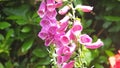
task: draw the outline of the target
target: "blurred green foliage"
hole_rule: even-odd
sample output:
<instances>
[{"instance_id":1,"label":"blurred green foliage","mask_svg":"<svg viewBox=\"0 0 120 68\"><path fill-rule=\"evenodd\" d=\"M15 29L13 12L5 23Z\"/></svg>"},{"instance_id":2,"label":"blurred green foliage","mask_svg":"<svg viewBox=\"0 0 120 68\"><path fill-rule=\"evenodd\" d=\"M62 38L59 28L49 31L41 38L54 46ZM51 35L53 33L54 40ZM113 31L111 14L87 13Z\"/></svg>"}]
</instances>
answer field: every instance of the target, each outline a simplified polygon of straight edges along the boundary
<instances>
[{"instance_id":1,"label":"blurred green foliage","mask_svg":"<svg viewBox=\"0 0 120 68\"><path fill-rule=\"evenodd\" d=\"M37 35L40 30L40 26L39 25L40 19L36 12L39 6L40 2L41 1L36 2L33 0L5 0L0 0L0 45L0 68L50 68L51 64L50 65L51 62L49 54L42 40L38 38L38 36ZM120 42L119 44L120 36L120 13L119 15L120 9L120 0L74 0L74 5L80 4L81 3L85 5L89 5L94 7L94 8L93 12L89 13L81 13L78 9L76 16L81 17L83 26L84 26L84 30L83 33L87 33L92 36L95 41L98 38L102 38L102 39L104 42L104 46L98 49L94 50L89 50L83 47L84 56L86 56L82 59L84 59L88 61L84 63L87 63L88 68L92 67L99 68L109 68L108 57L114 55L114 51L115 53L119 48L120 50Z\"/></svg>"}]
</instances>

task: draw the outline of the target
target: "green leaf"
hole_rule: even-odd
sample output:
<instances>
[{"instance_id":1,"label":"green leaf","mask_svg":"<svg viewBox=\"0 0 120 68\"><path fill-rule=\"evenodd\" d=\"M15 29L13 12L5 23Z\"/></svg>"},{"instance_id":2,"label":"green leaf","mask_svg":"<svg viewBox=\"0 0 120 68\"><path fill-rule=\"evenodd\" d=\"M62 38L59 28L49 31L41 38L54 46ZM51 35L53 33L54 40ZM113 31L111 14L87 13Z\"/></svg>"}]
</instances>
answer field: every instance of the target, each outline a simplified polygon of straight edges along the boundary
<instances>
[{"instance_id":1,"label":"green leaf","mask_svg":"<svg viewBox=\"0 0 120 68\"><path fill-rule=\"evenodd\" d=\"M0 36L0 40L4 40L4 37L1 33Z\"/></svg>"},{"instance_id":2,"label":"green leaf","mask_svg":"<svg viewBox=\"0 0 120 68\"><path fill-rule=\"evenodd\" d=\"M105 53L109 56L114 56L114 53L113 52L109 50L105 50Z\"/></svg>"},{"instance_id":3,"label":"green leaf","mask_svg":"<svg viewBox=\"0 0 120 68\"><path fill-rule=\"evenodd\" d=\"M9 38L14 36L14 30L13 29L9 29L6 36L7 41Z\"/></svg>"},{"instance_id":4,"label":"green leaf","mask_svg":"<svg viewBox=\"0 0 120 68\"><path fill-rule=\"evenodd\" d=\"M108 21L114 21L119 22L120 21L120 17L116 16L104 16L104 19Z\"/></svg>"},{"instance_id":5,"label":"green leaf","mask_svg":"<svg viewBox=\"0 0 120 68\"><path fill-rule=\"evenodd\" d=\"M23 53L27 52L32 46L32 45L34 41L34 39L29 39L23 43L22 48L21 48Z\"/></svg>"},{"instance_id":6,"label":"green leaf","mask_svg":"<svg viewBox=\"0 0 120 68\"><path fill-rule=\"evenodd\" d=\"M4 68L3 64L1 62L0 64L0 68Z\"/></svg>"},{"instance_id":7,"label":"green leaf","mask_svg":"<svg viewBox=\"0 0 120 68\"><path fill-rule=\"evenodd\" d=\"M11 26L12 25L7 22L0 22L0 29L4 29L7 28Z\"/></svg>"},{"instance_id":8,"label":"green leaf","mask_svg":"<svg viewBox=\"0 0 120 68\"><path fill-rule=\"evenodd\" d=\"M24 25L28 23L27 21L23 19L20 19L15 22L19 25Z\"/></svg>"},{"instance_id":9,"label":"green leaf","mask_svg":"<svg viewBox=\"0 0 120 68\"><path fill-rule=\"evenodd\" d=\"M46 58L41 58L37 64L36 65L36 66L45 65L51 64L50 63L50 58L48 57L44 57Z\"/></svg>"},{"instance_id":10,"label":"green leaf","mask_svg":"<svg viewBox=\"0 0 120 68\"><path fill-rule=\"evenodd\" d=\"M111 22L106 22L103 24L103 28L107 28L113 23Z\"/></svg>"},{"instance_id":11,"label":"green leaf","mask_svg":"<svg viewBox=\"0 0 120 68\"><path fill-rule=\"evenodd\" d=\"M22 28L21 32L27 33L28 32L32 29L30 28L32 27L26 26Z\"/></svg>"},{"instance_id":12,"label":"green leaf","mask_svg":"<svg viewBox=\"0 0 120 68\"><path fill-rule=\"evenodd\" d=\"M11 61L10 60L5 63L5 68L13 68L13 65Z\"/></svg>"},{"instance_id":13,"label":"green leaf","mask_svg":"<svg viewBox=\"0 0 120 68\"><path fill-rule=\"evenodd\" d=\"M117 25L112 27L107 31L112 32L119 32L120 30L120 25Z\"/></svg>"},{"instance_id":14,"label":"green leaf","mask_svg":"<svg viewBox=\"0 0 120 68\"><path fill-rule=\"evenodd\" d=\"M101 65L96 63L95 66L95 68L105 68Z\"/></svg>"},{"instance_id":15,"label":"green leaf","mask_svg":"<svg viewBox=\"0 0 120 68\"><path fill-rule=\"evenodd\" d=\"M47 56L49 54L45 51L47 50L44 50L41 48L42 49L38 48L36 49L32 52L35 56L39 57L43 57L42 58Z\"/></svg>"}]
</instances>

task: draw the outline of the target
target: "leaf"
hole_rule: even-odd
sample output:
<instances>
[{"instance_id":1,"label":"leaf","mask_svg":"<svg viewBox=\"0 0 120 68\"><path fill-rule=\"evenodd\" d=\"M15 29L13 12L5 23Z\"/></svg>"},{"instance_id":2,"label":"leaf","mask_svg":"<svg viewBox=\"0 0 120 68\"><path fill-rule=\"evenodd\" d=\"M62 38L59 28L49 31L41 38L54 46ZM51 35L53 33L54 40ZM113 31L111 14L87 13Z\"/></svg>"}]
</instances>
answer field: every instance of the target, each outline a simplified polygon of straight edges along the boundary
<instances>
[{"instance_id":1,"label":"leaf","mask_svg":"<svg viewBox=\"0 0 120 68\"><path fill-rule=\"evenodd\" d=\"M27 52L32 46L32 45L34 41L34 39L29 39L23 43L22 48L21 48L23 53Z\"/></svg>"},{"instance_id":2,"label":"leaf","mask_svg":"<svg viewBox=\"0 0 120 68\"><path fill-rule=\"evenodd\" d=\"M1 62L0 64L0 68L4 68L3 64Z\"/></svg>"},{"instance_id":3,"label":"leaf","mask_svg":"<svg viewBox=\"0 0 120 68\"><path fill-rule=\"evenodd\" d=\"M101 65L96 63L95 66L95 68L105 68Z\"/></svg>"},{"instance_id":4,"label":"leaf","mask_svg":"<svg viewBox=\"0 0 120 68\"><path fill-rule=\"evenodd\" d=\"M0 22L0 29L4 29L7 28L11 26L12 25L7 22Z\"/></svg>"},{"instance_id":5,"label":"leaf","mask_svg":"<svg viewBox=\"0 0 120 68\"><path fill-rule=\"evenodd\" d=\"M113 23L111 22L106 22L103 24L103 28L107 28Z\"/></svg>"},{"instance_id":6,"label":"leaf","mask_svg":"<svg viewBox=\"0 0 120 68\"><path fill-rule=\"evenodd\" d=\"M112 27L107 31L112 32L119 32L120 30L120 25L117 25Z\"/></svg>"},{"instance_id":7,"label":"leaf","mask_svg":"<svg viewBox=\"0 0 120 68\"><path fill-rule=\"evenodd\" d=\"M27 33L28 32L32 29L30 28L32 27L26 26L22 28L21 32Z\"/></svg>"},{"instance_id":8,"label":"leaf","mask_svg":"<svg viewBox=\"0 0 120 68\"><path fill-rule=\"evenodd\" d=\"M4 37L1 33L0 36L0 40L4 40Z\"/></svg>"},{"instance_id":9,"label":"leaf","mask_svg":"<svg viewBox=\"0 0 120 68\"><path fill-rule=\"evenodd\" d=\"M120 21L120 17L116 16L104 16L104 19L108 21L114 21L119 22Z\"/></svg>"},{"instance_id":10,"label":"leaf","mask_svg":"<svg viewBox=\"0 0 120 68\"><path fill-rule=\"evenodd\" d=\"M109 56L114 56L114 53L113 52L109 50L105 50L105 53Z\"/></svg>"},{"instance_id":11,"label":"leaf","mask_svg":"<svg viewBox=\"0 0 120 68\"><path fill-rule=\"evenodd\" d=\"M7 41L9 38L14 36L14 30L13 29L9 29L6 36Z\"/></svg>"},{"instance_id":12,"label":"leaf","mask_svg":"<svg viewBox=\"0 0 120 68\"><path fill-rule=\"evenodd\" d=\"M46 58L41 58L37 64L36 65L36 66L45 65L51 64L50 63L50 58L48 57L44 57Z\"/></svg>"},{"instance_id":13,"label":"leaf","mask_svg":"<svg viewBox=\"0 0 120 68\"><path fill-rule=\"evenodd\" d=\"M13 65L11 61L10 60L5 63L5 68L13 68Z\"/></svg>"},{"instance_id":14,"label":"leaf","mask_svg":"<svg viewBox=\"0 0 120 68\"><path fill-rule=\"evenodd\" d=\"M41 48L42 49L38 48L36 49L32 52L35 56L39 57L43 57L42 58L47 56L49 54L45 51L47 50L44 50Z\"/></svg>"}]
</instances>

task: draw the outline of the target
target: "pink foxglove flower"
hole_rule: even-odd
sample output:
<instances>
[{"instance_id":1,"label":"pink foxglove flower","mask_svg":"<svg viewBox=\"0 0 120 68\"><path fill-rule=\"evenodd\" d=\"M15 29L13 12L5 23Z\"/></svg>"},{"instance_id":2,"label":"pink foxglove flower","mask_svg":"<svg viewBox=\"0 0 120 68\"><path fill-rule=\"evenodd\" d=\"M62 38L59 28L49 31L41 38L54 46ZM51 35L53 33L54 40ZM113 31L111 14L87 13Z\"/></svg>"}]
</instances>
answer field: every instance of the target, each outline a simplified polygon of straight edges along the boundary
<instances>
[{"instance_id":1,"label":"pink foxglove flower","mask_svg":"<svg viewBox=\"0 0 120 68\"><path fill-rule=\"evenodd\" d=\"M57 2L62 2L64 0L54 0Z\"/></svg>"},{"instance_id":2,"label":"pink foxglove flower","mask_svg":"<svg viewBox=\"0 0 120 68\"><path fill-rule=\"evenodd\" d=\"M43 18L45 14L46 10L46 5L45 0L42 0L42 1L37 12L40 17Z\"/></svg>"},{"instance_id":3,"label":"pink foxglove flower","mask_svg":"<svg viewBox=\"0 0 120 68\"><path fill-rule=\"evenodd\" d=\"M54 11L46 11L46 16L50 19L56 18L57 13L56 10L52 10Z\"/></svg>"},{"instance_id":4,"label":"pink foxglove flower","mask_svg":"<svg viewBox=\"0 0 120 68\"><path fill-rule=\"evenodd\" d=\"M71 56L73 51L71 51L73 50L69 48L73 48L68 46L63 46L61 47L56 49L57 55L58 55L57 60L58 64L60 64L69 60ZM73 45L73 47L74 47L74 46ZM60 61L61 61L61 62L60 63Z\"/></svg>"},{"instance_id":5,"label":"pink foxglove flower","mask_svg":"<svg viewBox=\"0 0 120 68\"><path fill-rule=\"evenodd\" d=\"M56 8L62 7L61 6L64 4L62 2L58 2L55 4Z\"/></svg>"},{"instance_id":6,"label":"pink foxglove flower","mask_svg":"<svg viewBox=\"0 0 120 68\"><path fill-rule=\"evenodd\" d=\"M75 61L71 61L67 63L63 63L63 64L62 68L73 68L74 66Z\"/></svg>"},{"instance_id":7,"label":"pink foxglove flower","mask_svg":"<svg viewBox=\"0 0 120 68\"><path fill-rule=\"evenodd\" d=\"M51 24L51 21L49 19L45 18L41 20L40 25L44 28L48 29Z\"/></svg>"},{"instance_id":8,"label":"pink foxglove flower","mask_svg":"<svg viewBox=\"0 0 120 68\"><path fill-rule=\"evenodd\" d=\"M51 12L52 11L54 11L56 7L55 4L55 0L46 0L47 2L47 10Z\"/></svg>"},{"instance_id":9,"label":"pink foxglove flower","mask_svg":"<svg viewBox=\"0 0 120 68\"><path fill-rule=\"evenodd\" d=\"M80 34L83 29L82 24L81 26L80 20L76 20L75 19L74 24L71 30L74 35L79 36Z\"/></svg>"},{"instance_id":10,"label":"pink foxglove flower","mask_svg":"<svg viewBox=\"0 0 120 68\"><path fill-rule=\"evenodd\" d=\"M93 9L93 7L89 6L82 6L80 7L83 12L91 12Z\"/></svg>"},{"instance_id":11,"label":"pink foxglove flower","mask_svg":"<svg viewBox=\"0 0 120 68\"><path fill-rule=\"evenodd\" d=\"M65 15L68 11L69 9L70 11L70 6L66 5L68 6L65 6L61 9L60 9L58 13L62 15Z\"/></svg>"},{"instance_id":12,"label":"pink foxglove flower","mask_svg":"<svg viewBox=\"0 0 120 68\"><path fill-rule=\"evenodd\" d=\"M70 17L69 17L67 14L64 18L59 21L60 23L59 31L61 32L62 30L62 32L66 31L66 30L68 26L68 21Z\"/></svg>"},{"instance_id":13,"label":"pink foxglove flower","mask_svg":"<svg viewBox=\"0 0 120 68\"><path fill-rule=\"evenodd\" d=\"M92 42L92 39L89 35L85 34L81 35L80 34L80 38L79 42L84 45L89 44L93 43Z\"/></svg>"},{"instance_id":14,"label":"pink foxglove flower","mask_svg":"<svg viewBox=\"0 0 120 68\"><path fill-rule=\"evenodd\" d=\"M102 41L101 41L99 38L96 42L84 45L86 46L86 48L92 49L96 49L104 45Z\"/></svg>"},{"instance_id":15,"label":"pink foxglove flower","mask_svg":"<svg viewBox=\"0 0 120 68\"><path fill-rule=\"evenodd\" d=\"M48 33L46 29L42 28L38 35L38 37L42 39L43 40L45 40L47 37Z\"/></svg>"},{"instance_id":16,"label":"pink foxglove flower","mask_svg":"<svg viewBox=\"0 0 120 68\"><path fill-rule=\"evenodd\" d=\"M93 9L93 7L89 6L81 5L77 5L76 8L79 9L80 9L84 12L91 12Z\"/></svg>"}]
</instances>

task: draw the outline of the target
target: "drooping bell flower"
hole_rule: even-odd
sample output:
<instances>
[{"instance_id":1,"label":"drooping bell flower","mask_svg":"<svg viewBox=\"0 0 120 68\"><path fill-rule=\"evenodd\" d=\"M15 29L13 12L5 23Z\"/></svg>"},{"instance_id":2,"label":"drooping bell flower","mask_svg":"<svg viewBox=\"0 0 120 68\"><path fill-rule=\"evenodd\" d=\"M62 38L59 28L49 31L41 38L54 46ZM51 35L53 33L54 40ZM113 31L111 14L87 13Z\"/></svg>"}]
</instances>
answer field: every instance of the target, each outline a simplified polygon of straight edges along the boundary
<instances>
[{"instance_id":1,"label":"drooping bell flower","mask_svg":"<svg viewBox=\"0 0 120 68\"><path fill-rule=\"evenodd\" d=\"M46 12L46 5L45 0L42 0L42 1L37 12L40 17L43 18Z\"/></svg>"},{"instance_id":2,"label":"drooping bell flower","mask_svg":"<svg viewBox=\"0 0 120 68\"><path fill-rule=\"evenodd\" d=\"M57 12L60 13L58 14L64 15L70 10L70 6L67 5L65 6Z\"/></svg>"},{"instance_id":3,"label":"drooping bell flower","mask_svg":"<svg viewBox=\"0 0 120 68\"><path fill-rule=\"evenodd\" d=\"M57 63L60 64L61 64L68 61L69 60L71 56L73 51L72 52L69 46L63 46L61 47L56 49L56 52L58 56L57 57Z\"/></svg>"},{"instance_id":4,"label":"drooping bell flower","mask_svg":"<svg viewBox=\"0 0 120 68\"><path fill-rule=\"evenodd\" d=\"M43 40L45 40L47 37L48 33L46 29L42 28L40 32L38 33L38 37L42 39Z\"/></svg>"},{"instance_id":5,"label":"drooping bell flower","mask_svg":"<svg viewBox=\"0 0 120 68\"><path fill-rule=\"evenodd\" d=\"M93 9L93 7L84 5L78 5L77 4L76 9L80 9L84 12L91 12Z\"/></svg>"},{"instance_id":6,"label":"drooping bell flower","mask_svg":"<svg viewBox=\"0 0 120 68\"><path fill-rule=\"evenodd\" d=\"M54 0L57 2L62 2L64 0Z\"/></svg>"},{"instance_id":7,"label":"drooping bell flower","mask_svg":"<svg viewBox=\"0 0 120 68\"><path fill-rule=\"evenodd\" d=\"M58 2L55 4L56 8L62 7L61 6L64 4L62 2Z\"/></svg>"},{"instance_id":8,"label":"drooping bell flower","mask_svg":"<svg viewBox=\"0 0 120 68\"><path fill-rule=\"evenodd\" d=\"M62 68L73 68L74 66L75 61L71 60L73 61L71 61L67 63L63 63L63 64Z\"/></svg>"},{"instance_id":9,"label":"drooping bell flower","mask_svg":"<svg viewBox=\"0 0 120 68\"><path fill-rule=\"evenodd\" d=\"M75 36L79 36L80 35L82 30L83 30L83 28L79 19L76 19L74 22L73 26L71 30L72 32Z\"/></svg>"},{"instance_id":10,"label":"drooping bell flower","mask_svg":"<svg viewBox=\"0 0 120 68\"><path fill-rule=\"evenodd\" d=\"M51 12L55 10L56 6L55 5L55 0L46 0L47 4L47 10Z\"/></svg>"},{"instance_id":11,"label":"drooping bell flower","mask_svg":"<svg viewBox=\"0 0 120 68\"><path fill-rule=\"evenodd\" d=\"M64 18L59 21L60 27L59 25L59 30L57 31L62 32L66 31L66 30L68 26L68 21L70 17L69 17L67 14Z\"/></svg>"},{"instance_id":12,"label":"drooping bell flower","mask_svg":"<svg viewBox=\"0 0 120 68\"><path fill-rule=\"evenodd\" d=\"M57 11L55 10L51 11L46 11L46 16L50 19L55 19L57 14Z\"/></svg>"},{"instance_id":13,"label":"drooping bell flower","mask_svg":"<svg viewBox=\"0 0 120 68\"><path fill-rule=\"evenodd\" d=\"M81 34L83 35L80 35L80 39L79 40L80 44L86 45L87 44L91 44L92 43L92 39L89 35L85 34Z\"/></svg>"},{"instance_id":14,"label":"drooping bell flower","mask_svg":"<svg viewBox=\"0 0 120 68\"><path fill-rule=\"evenodd\" d=\"M85 47L91 49L96 49L104 45L102 41L99 39L95 42L93 43L86 44Z\"/></svg>"}]
</instances>

